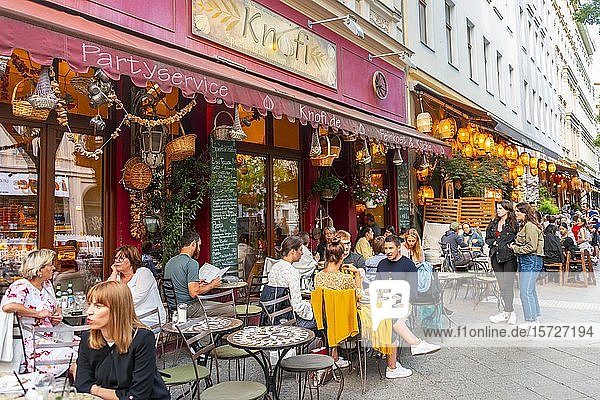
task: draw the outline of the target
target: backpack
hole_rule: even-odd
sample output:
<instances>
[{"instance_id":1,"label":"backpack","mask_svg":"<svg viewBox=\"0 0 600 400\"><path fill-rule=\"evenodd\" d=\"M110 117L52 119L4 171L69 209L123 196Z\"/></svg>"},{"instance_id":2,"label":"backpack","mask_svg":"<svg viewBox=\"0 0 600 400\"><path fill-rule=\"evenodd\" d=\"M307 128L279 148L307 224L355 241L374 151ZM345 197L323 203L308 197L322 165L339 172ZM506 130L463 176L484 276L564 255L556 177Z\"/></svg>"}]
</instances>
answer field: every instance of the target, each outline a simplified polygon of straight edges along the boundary
<instances>
[{"instance_id":1,"label":"backpack","mask_svg":"<svg viewBox=\"0 0 600 400\"><path fill-rule=\"evenodd\" d=\"M427 302L436 303L440 301L441 297L441 289L438 278L437 271L434 271L432 265L427 261L417 264L417 291L416 302Z\"/></svg>"}]
</instances>

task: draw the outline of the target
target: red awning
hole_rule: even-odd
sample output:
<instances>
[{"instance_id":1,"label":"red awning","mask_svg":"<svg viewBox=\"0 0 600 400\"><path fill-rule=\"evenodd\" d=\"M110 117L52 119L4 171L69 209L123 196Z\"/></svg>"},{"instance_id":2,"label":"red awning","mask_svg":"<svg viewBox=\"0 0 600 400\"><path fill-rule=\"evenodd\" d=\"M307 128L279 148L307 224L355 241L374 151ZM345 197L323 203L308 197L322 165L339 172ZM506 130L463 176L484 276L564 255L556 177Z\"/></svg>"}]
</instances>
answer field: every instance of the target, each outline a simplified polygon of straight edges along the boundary
<instances>
[{"instance_id":1,"label":"red awning","mask_svg":"<svg viewBox=\"0 0 600 400\"><path fill-rule=\"evenodd\" d=\"M16 48L26 50L34 62L43 65L50 65L53 59L64 59L76 72L85 72L89 67L100 68L115 81L122 75L128 75L134 84L144 87L149 80L157 83L163 91L169 92L174 87L179 88L185 96L203 95L207 102L214 103L220 98L230 108L237 102L247 108L255 107L264 115L269 111L279 118L283 115L298 119L304 124L329 126L336 130L358 133L361 137L388 144L392 147L404 147L450 156L452 150L444 143L421 133L409 126L380 118L282 85L198 56L113 29L83 18L28 1L0 0L0 55L8 55Z\"/></svg>"}]
</instances>

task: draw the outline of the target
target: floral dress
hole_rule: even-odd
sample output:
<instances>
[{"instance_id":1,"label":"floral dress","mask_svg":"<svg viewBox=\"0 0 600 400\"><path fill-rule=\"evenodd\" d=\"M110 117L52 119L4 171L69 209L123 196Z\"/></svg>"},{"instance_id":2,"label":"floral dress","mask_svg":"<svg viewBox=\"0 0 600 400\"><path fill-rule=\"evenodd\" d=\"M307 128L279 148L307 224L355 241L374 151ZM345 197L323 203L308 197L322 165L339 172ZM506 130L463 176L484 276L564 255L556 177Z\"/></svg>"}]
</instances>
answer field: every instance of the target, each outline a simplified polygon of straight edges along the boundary
<instances>
[{"instance_id":1,"label":"floral dress","mask_svg":"<svg viewBox=\"0 0 600 400\"><path fill-rule=\"evenodd\" d=\"M1 302L1 307L8 304L16 303L21 304L30 309L38 311L44 310L48 310L54 313L57 309L58 305L52 285L49 281L44 282L42 286L42 290L37 289L28 279L19 279L10 285ZM33 337L31 332L27 329L23 329L23 338L26 356L26 371L33 372L33 359L46 361L49 360L69 359L74 352L71 348L44 349L34 354ZM44 328L53 326L51 322L50 318L41 318L26 317L20 316L22 326L27 327L31 327ZM68 368L68 364L60 364L56 365L48 365L40 366L36 369L43 372L52 374L56 376L62 374ZM43 334L50 340L54 337L52 333Z\"/></svg>"}]
</instances>

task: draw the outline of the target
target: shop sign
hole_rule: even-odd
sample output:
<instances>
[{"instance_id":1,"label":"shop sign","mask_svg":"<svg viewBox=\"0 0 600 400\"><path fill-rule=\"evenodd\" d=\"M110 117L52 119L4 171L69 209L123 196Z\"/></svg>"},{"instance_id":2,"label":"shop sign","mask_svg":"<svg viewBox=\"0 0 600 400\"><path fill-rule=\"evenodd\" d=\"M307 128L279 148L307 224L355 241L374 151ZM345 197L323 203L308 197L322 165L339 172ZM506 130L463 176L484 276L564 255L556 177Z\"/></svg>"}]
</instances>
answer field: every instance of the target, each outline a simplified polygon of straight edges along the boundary
<instances>
[{"instance_id":1,"label":"shop sign","mask_svg":"<svg viewBox=\"0 0 600 400\"><path fill-rule=\"evenodd\" d=\"M246 0L195 0L192 4L192 33L199 36L262 60L333 88L337 88L337 73L336 46L323 38L252 1Z\"/></svg>"},{"instance_id":2,"label":"shop sign","mask_svg":"<svg viewBox=\"0 0 600 400\"><path fill-rule=\"evenodd\" d=\"M0 195L25 196L35 196L38 192L38 182L36 174L10 173L0 173ZM55 197L69 197L68 177L56 176L55 179Z\"/></svg>"}]
</instances>

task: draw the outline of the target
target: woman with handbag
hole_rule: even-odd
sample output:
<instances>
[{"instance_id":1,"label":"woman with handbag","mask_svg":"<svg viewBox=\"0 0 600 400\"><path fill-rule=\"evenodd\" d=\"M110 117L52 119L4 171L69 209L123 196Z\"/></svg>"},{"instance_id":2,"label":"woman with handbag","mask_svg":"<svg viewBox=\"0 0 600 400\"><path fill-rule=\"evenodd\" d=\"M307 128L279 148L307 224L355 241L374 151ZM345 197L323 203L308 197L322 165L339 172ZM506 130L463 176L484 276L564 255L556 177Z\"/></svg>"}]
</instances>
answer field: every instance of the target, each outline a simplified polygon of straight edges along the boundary
<instances>
[{"instance_id":1,"label":"woman with handbag","mask_svg":"<svg viewBox=\"0 0 600 400\"><path fill-rule=\"evenodd\" d=\"M485 241L490 249L491 264L497 279L503 304L503 311L495 315L489 317L490 322L495 323L507 322L514 325L517 321L516 314L513 307L514 293L514 282L517 269L517 259L513 251L509 245L515 240L515 236L518 230L518 224L515 215L512 202L508 200L503 200L496 205L496 218L490 222L486 230L486 237Z\"/></svg>"},{"instance_id":2,"label":"woman with handbag","mask_svg":"<svg viewBox=\"0 0 600 400\"><path fill-rule=\"evenodd\" d=\"M106 400L131 399L169 400L170 395L157 369L156 362L155 335L136 316L131 292L125 284L114 281L107 281L92 287L87 294L89 306L87 312L87 322L91 330L82 334L76 371L75 386L78 392L89 393Z\"/></svg>"},{"instance_id":3,"label":"woman with handbag","mask_svg":"<svg viewBox=\"0 0 600 400\"><path fill-rule=\"evenodd\" d=\"M525 323L519 325L519 328L528 329L539 325L538 317L541 315L536 289L536 284L537 278L543 266L544 244L543 228L536 218L534 210L528 202L522 202L516 205L515 215L517 219L521 224L521 228L515 237L515 241L510 247L517 256L519 275L520 291L520 295Z\"/></svg>"}]
</instances>

